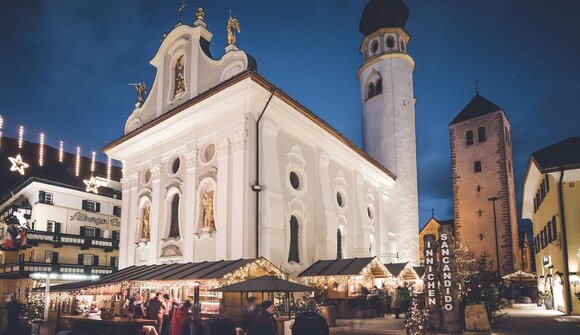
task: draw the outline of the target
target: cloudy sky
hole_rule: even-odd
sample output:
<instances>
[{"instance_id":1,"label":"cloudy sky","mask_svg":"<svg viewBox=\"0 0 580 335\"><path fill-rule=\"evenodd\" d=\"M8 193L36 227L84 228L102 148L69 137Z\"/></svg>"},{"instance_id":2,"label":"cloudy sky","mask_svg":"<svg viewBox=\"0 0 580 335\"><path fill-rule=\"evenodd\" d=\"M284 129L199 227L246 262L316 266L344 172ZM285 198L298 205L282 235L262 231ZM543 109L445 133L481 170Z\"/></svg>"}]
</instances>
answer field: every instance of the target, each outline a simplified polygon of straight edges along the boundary
<instances>
[{"instance_id":1,"label":"cloudy sky","mask_svg":"<svg viewBox=\"0 0 580 335\"><path fill-rule=\"evenodd\" d=\"M405 28L411 36L409 52L416 62L414 76L420 203L420 226L427 221L434 207L436 218L447 219L453 217L448 124L475 94L474 81L479 78L482 95L504 109L511 121L518 199L530 152L580 133L580 0L489 0L485 1L467 0L407 1L410 11L410 18ZM0 113L4 118L4 134L15 135L14 121L24 124L27 139L35 142L40 131L47 133L49 145L63 138L69 151L79 144L85 154L101 148L122 135L124 123L135 101L135 90L127 84L145 80L150 87L154 78L154 69L149 63L159 46L162 34L171 30L178 21L178 1L114 0L0 0ZM226 44L225 28L229 9L239 19L242 30L237 45L258 59L258 72L361 146L359 84L356 76L362 57L358 51L362 38L357 26L366 0L311 0L289 1L253 0L209 0L194 2L189 0L184 15L184 23L193 23L196 6L201 3L205 7L207 27L214 34L211 49L213 56L221 55Z\"/></svg>"}]
</instances>

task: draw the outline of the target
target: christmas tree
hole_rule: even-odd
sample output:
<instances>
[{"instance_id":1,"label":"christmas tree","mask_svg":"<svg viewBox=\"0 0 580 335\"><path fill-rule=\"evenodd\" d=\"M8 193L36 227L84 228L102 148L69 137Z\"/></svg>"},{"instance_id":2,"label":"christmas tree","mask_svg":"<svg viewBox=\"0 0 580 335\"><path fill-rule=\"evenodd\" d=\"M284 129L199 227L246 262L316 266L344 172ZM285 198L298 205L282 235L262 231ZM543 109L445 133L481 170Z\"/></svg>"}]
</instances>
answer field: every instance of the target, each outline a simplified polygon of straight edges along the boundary
<instances>
[{"instance_id":1,"label":"christmas tree","mask_svg":"<svg viewBox=\"0 0 580 335\"><path fill-rule=\"evenodd\" d=\"M410 306L406 313L405 326L405 330L407 335L423 335L427 334L427 330L429 323L430 315L430 311L427 309L420 309L418 306L417 296L412 296Z\"/></svg>"}]
</instances>

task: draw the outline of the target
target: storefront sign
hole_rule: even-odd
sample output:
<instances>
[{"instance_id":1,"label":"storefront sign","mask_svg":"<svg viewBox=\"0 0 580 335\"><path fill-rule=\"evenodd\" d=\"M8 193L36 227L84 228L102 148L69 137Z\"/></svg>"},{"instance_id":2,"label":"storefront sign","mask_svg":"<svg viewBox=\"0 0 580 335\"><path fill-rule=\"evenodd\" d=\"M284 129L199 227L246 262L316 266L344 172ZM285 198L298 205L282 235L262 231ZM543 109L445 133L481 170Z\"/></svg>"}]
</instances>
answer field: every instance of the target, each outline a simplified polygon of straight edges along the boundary
<instances>
[{"instance_id":1,"label":"storefront sign","mask_svg":"<svg viewBox=\"0 0 580 335\"><path fill-rule=\"evenodd\" d=\"M95 216L91 216L83 212L79 211L77 211L77 212L69 216L70 221L76 221L84 223L86 222L95 224L96 225L107 225L109 224L109 220L107 218Z\"/></svg>"},{"instance_id":2,"label":"storefront sign","mask_svg":"<svg viewBox=\"0 0 580 335\"><path fill-rule=\"evenodd\" d=\"M453 228L451 225L441 224L439 230L439 245L440 261L439 265L441 302L442 306L442 330L448 333L460 333L463 326L460 315L458 296L458 288L455 255L455 246L453 236Z\"/></svg>"},{"instance_id":3,"label":"storefront sign","mask_svg":"<svg viewBox=\"0 0 580 335\"><path fill-rule=\"evenodd\" d=\"M542 260L543 260L543 265L544 267L548 267L552 266L551 257L552 256L544 256Z\"/></svg>"},{"instance_id":4,"label":"storefront sign","mask_svg":"<svg viewBox=\"0 0 580 335\"><path fill-rule=\"evenodd\" d=\"M453 305L452 303L453 299L451 294L452 280L452 274L450 264L450 253L448 237L446 233L442 233L440 237L441 245L440 249L441 251L441 261L442 291L442 296L443 308L448 311L453 310Z\"/></svg>"},{"instance_id":5,"label":"storefront sign","mask_svg":"<svg viewBox=\"0 0 580 335\"><path fill-rule=\"evenodd\" d=\"M436 236L433 234L426 234L423 238L424 245L425 275L424 273L425 296L425 306L431 311L430 326L431 329L440 329L441 325L441 314L439 288L439 281L437 269L438 260L437 255L437 245Z\"/></svg>"}]
</instances>

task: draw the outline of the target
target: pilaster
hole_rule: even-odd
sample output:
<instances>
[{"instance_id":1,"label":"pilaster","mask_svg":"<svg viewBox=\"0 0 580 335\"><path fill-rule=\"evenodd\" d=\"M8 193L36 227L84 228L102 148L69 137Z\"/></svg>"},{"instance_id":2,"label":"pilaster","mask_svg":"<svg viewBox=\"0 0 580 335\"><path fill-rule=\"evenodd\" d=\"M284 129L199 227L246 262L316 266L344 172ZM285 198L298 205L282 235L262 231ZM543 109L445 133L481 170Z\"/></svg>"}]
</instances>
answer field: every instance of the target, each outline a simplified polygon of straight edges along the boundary
<instances>
[{"instance_id":1,"label":"pilaster","mask_svg":"<svg viewBox=\"0 0 580 335\"><path fill-rule=\"evenodd\" d=\"M148 264L156 264L159 252L158 248L160 239L164 236L161 235L166 223L163 217L163 202L161 190L161 177L162 167L160 163L153 165L150 169L151 175L152 195L152 199L150 219L150 224L151 236L148 259Z\"/></svg>"},{"instance_id":2,"label":"pilaster","mask_svg":"<svg viewBox=\"0 0 580 335\"><path fill-rule=\"evenodd\" d=\"M229 203L228 205L229 173L229 168L230 146L229 139L227 137L218 142L216 150L217 156L217 175L216 196L215 194L216 203L214 208L216 228L217 231L215 236L216 242L216 260L228 259L228 252L230 248L229 240L230 238L230 233L228 225L229 218L228 213Z\"/></svg>"}]
</instances>

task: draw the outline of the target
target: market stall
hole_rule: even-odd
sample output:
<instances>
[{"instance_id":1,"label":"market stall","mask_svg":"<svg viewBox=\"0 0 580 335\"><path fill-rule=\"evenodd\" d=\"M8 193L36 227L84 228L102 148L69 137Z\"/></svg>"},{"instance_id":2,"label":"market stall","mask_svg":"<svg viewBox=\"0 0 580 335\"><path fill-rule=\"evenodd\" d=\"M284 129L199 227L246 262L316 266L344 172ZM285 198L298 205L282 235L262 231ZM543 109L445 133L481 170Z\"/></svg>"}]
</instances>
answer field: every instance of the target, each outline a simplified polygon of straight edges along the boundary
<instances>
[{"instance_id":1,"label":"market stall","mask_svg":"<svg viewBox=\"0 0 580 335\"><path fill-rule=\"evenodd\" d=\"M412 266L410 263L406 262L407 263L392 263L384 264L393 277L386 278L383 282L385 286L389 291L389 292L393 292L397 286L406 287L411 288L414 292L418 293L423 291L423 285L422 272L420 275L418 271L424 272L420 268Z\"/></svg>"},{"instance_id":2,"label":"market stall","mask_svg":"<svg viewBox=\"0 0 580 335\"><path fill-rule=\"evenodd\" d=\"M319 260L298 275L306 284L320 289L322 303L325 305L333 306L337 317L340 318L352 317L357 315L365 317L369 308L369 300L371 304L374 298L370 296L374 285L379 288L383 287L383 282L393 276L377 257L362 258L327 260Z\"/></svg>"}]
</instances>

